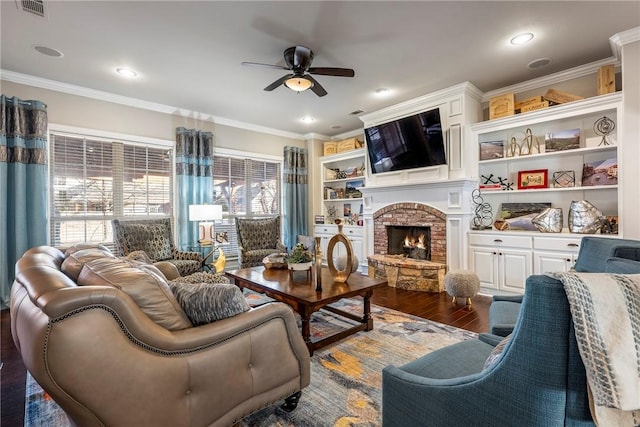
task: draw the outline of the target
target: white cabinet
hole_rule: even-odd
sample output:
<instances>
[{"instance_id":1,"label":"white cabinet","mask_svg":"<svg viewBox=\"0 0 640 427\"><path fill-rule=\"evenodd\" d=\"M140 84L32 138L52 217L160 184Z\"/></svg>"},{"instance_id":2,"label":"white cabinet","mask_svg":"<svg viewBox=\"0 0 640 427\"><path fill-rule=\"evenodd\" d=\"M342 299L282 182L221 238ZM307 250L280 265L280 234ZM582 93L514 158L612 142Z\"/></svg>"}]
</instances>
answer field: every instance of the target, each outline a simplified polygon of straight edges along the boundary
<instances>
[{"instance_id":1,"label":"white cabinet","mask_svg":"<svg viewBox=\"0 0 640 427\"><path fill-rule=\"evenodd\" d=\"M620 196L617 183L618 162L620 154L618 138L615 131L608 136L607 143L602 143L602 137L596 133L596 123L605 116L617 124L621 107L622 93L614 93L508 117L474 124L472 128L478 144L478 168L477 174L480 184L495 183L501 178L503 185L495 189L482 189L482 198L491 205L495 220L503 203L548 203L563 210L564 233L567 233L569 207L573 200L588 200L605 215L615 217L619 216ZM520 183L526 184L525 176L531 171L547 173L547 181L533 187L519 186L519 175L523 177ZM554 175L575 176L573 187L554 180ZM583 171L597 170L598 166L604 169L604 173L595 173L583 179ZM626 219L620 217L617 222L623 227ZM577 142L566 134L579 136ZM530 148L526 139L529 134L531 143ZM555 141L550 140L555 134Z\"/></svg>"},{"instance_id":2,"label":"white cabinet","mask_svg":"<svg viewBox=\"0 0 640 427\"><path fill-rule=\"evenodd\" d=\"M522 236L507 236L499 234L469 234L469 250L470 268L479 276L481 287L497 291L504 291L514 293L523 293L526 279L532 272L532 243L530 237Z\"/></svg>"},{"instance_id":3,"label":"white cabinet","mask_svg":"<svg viewBox=\"0 0 640 427\"><path fill-rule=\"evenodd\" d=\"M363 148L326 156L320 158L322 178L321 182L322 206L325 223L332 224L336 218L341 219L345 225L362 225L362 209L363 200L361 191L357 189L366 186L365 152Z\"/></svg>"},{"instance_id":4,"label":"white cabinet","mask_svg":"<svg viewBox=\"0 0 640 427\"><path fill-rule=\"evenodd\" d=\"M367 260L364 251L364 242L363 227L359 226L343 226L343 232L351 242L354 253L358 259L360 265L359 269L362 271L366 271L367 265ZM314 225L314 237L320 237L320 244L323 255L323 262L326 263L327 250L329 242L334 235L338 233L338 227L335 225L325 225ZM334 259L345 254L343 244L339 244L334 247Z\"/></svg>"},{"instance_id":5,"label":"white cabinet","mask_svg":"<svg viewBox=\"0 0 640 427\"><path fill-rule=\"evenodd\" d=\"M471 231L468 236L470 269L478 275L482 288L496 294L502 293L523 293L527 277L532 274L542 274L550 272L565 272L573 267L577 258L581 242L582 235L574 235L568 236L562 233L517 232L501 231Z\"/></svg>"},{"instance_id":6,"label":"white cabinet","mask_svg":"<svg viewBox=\"0 0 640 427\"><path fill-rule=\"evenodd\" d=\"M555 237L534 237L534 274L541 274L549 272L565 272L570 270L574 265L576 261L580 245L581 237L572 238L566 237L553 238Z\"/></svg>"}]
</instances>

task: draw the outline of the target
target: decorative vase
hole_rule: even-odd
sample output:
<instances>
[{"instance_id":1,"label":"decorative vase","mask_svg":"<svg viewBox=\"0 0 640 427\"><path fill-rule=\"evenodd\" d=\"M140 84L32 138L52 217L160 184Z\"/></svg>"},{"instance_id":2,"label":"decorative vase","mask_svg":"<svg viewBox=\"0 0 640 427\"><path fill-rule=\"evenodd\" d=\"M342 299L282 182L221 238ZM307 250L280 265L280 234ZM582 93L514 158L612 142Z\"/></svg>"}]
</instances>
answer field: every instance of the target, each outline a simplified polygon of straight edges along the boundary
<instances>
[{"instance_id":1,"label":"decorative vase","mask_svg":"<svg viewBox=\"0 0 640 427\"><path fill-rule=\"evenodd\" d=\"M343 227L341 223L338 223L338 233L330 239L327 250L327 261L329 269L333 277L335 282L346 282L353 269L353 263L354 251L351 242L343 232L342 229ZM343 243L346 249L346 262L343 269L337 269L334 263L334 259L333 254L336 243Z\"/></svg>"},{"instance_id":2,"label":"decorative vase","mask_svg":"<svg viewBox=\"0 0 640 427\"><path fill-rule=\"evenodd\" d=\"M562 231L563 223L563 217L561 208L547 208L531 219L534 226L541 232L549 232L558 233Z\"/></svg>"},{"instance_id":3,"label":"decorative vase","mask_svg":"<svg viewBox=\"0 0 640 427\"><path fill-rule=\"evenodd\" d=\"M586 200L580 201L572 201L570 207L568 219L569 231L573 233L588 234L596 233L606 221L606 218L596 207Z\"/></svg>"}]
</instances>

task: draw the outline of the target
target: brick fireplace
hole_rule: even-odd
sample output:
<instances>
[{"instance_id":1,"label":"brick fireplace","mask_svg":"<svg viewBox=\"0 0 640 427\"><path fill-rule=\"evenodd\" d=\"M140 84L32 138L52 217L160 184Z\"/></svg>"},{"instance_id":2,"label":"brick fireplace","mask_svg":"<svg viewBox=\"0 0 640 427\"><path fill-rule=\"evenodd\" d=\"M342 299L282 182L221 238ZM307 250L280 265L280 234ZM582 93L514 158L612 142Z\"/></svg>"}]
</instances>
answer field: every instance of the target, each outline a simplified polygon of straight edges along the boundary
<instances>
[{"instance_id":1,"label":"brick fireplace","mask_svg":"<svg viewBox=\"0 0 640 427\"><path fill-rule=\"evenodd\" d=\"M379 278L385 278L390 286L404 289L434 292L442 292L444 288L444 276L446 272L446 238L447 234L446 225L446 213L422 203L401 202L388 205L373 213L373 243L374 255L368 257L369 269L369 274ZM400 241L401 250L397 249L398 243L392 241L405 239L415 241L422 240L425 246L424 251L415 249Z\"/></svg>"}]
</instances>

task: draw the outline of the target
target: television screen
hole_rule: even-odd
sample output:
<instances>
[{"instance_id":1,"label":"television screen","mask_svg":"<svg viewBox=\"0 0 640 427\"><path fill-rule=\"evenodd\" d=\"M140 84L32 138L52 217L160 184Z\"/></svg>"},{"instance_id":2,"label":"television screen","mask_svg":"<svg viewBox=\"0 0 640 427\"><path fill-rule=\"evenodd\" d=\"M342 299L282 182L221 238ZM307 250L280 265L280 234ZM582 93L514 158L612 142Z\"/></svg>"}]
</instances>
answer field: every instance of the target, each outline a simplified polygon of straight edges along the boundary
<instances>
[{"instance_id":1,"label":"television screen","mask_svg":"<svg viewBox=\"0 0 640 427\"><path fill-rule=\"evenodd\" d=\"M368 128L364 130L372 173L377 173L433 166L446 164L445 146L442 131L439 109L435 109Z\"/></svg>"}]
</instances>

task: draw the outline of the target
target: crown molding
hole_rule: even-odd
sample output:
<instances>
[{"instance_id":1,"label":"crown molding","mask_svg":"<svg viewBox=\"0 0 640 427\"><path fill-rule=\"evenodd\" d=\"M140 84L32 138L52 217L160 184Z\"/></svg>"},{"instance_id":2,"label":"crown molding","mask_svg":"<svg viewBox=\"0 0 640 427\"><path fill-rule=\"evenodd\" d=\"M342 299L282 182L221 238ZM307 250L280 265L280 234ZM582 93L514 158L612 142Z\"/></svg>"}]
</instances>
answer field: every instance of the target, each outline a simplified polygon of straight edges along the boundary
<instances>
[{"instance_id":1,"label":"crown molding","mask_svg":"<svg viewBox=\"0 0 640 427\"><path fill-rule=\"evenodd\" d=\"M225 118L221 117L142 100L79 86L46 79L6 70L0 68L0 80L5 80L11 82L93 99L166 114L191 118L196 117L200 120L231 127L304 141L304 135Z\"/></svg>"},{"instance_id":2,"label":"crown molding","mask_svg":"<svg viewBox=\"0 0 640 427\"><path fill-rule=\"evenodd\" d=\"M622 46L631 43L635 42L640 41L640 27L634 27L634 28L618 33L614 35L609 39L612 50L617 59L621 60L621 50Z\"/></svg>"},{"instance_id":3,"label":"crown molding","mask_svg":"<svg viewBox=\"0 0 640 427\"><path fill-rule=\"evenodd\" d=\"M484 93L481 102L488 102L493 97L507 93L518 93L536 89L546 86L550 86L565 81L575 79L596 73L599 68L606 65L614 64L617 70L620 66L620 61L615 57L611 57L596 61L576 67L523 82Z\"/></svg>"}]
</instances>

